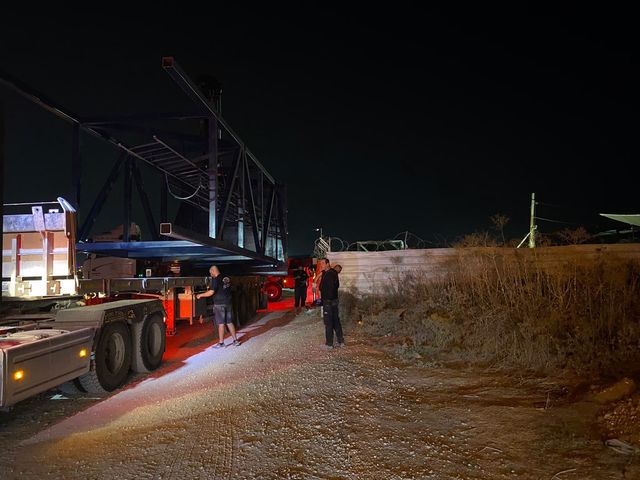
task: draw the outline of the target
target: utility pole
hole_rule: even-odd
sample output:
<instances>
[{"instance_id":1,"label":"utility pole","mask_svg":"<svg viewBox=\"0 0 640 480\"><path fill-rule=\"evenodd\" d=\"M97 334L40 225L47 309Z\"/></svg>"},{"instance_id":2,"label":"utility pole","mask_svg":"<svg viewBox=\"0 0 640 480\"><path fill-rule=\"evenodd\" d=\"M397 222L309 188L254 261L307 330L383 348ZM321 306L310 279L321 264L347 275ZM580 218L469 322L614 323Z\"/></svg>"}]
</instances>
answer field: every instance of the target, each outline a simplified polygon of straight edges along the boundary
<instances>
[{"instance_id":1,"label":"utility pole","mask_svg":"<svg viewBox=\"0 0 640 480\"><path fill-rule=\"evenodd\" d=\"M535 193L532 193L531 198L531 215L530 220L529 243L529 248L535 248L535 232L536 228L535 221Z\"/></svg>"}]
</instances>

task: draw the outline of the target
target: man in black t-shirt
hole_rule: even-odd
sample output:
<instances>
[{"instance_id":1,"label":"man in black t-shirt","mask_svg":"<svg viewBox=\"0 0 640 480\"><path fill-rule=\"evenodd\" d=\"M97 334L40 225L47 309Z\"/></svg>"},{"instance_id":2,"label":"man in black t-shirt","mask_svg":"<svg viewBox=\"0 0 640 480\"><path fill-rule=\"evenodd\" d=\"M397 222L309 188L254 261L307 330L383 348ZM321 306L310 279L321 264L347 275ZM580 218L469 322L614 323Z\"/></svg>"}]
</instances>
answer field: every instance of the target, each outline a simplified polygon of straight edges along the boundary
<instances>
[{"instance_id":1,"label":"man in black t-shirt","mask_svg":"<svg viewBox=\"0 0 640 480\"><path fill-rule=\"evenodd\" d=\"M320 264L323 271L320 286L321 299L323 310L323 317L325 328L326 341L324 348L330 349L333 348L333 337L335 331L337 343L336 347L341 347L345 346L343 333L338 311L338 295L339 283L338 272L330 266L329 260L326 258L320 259Z\"/></svg>"},{"instance_id":2,"label":"man in black t-shirt","mask_svg":"<svg viewBox=\"0 0 640 480\"><path fill-rule=\"evenodd\" d=\"M303 266L299 266L294 273L295 286L294 287L294 294L295 298L294 305L298 314L306 304L306 300L308 284L308 275L304 269Z\"/></svg>"},{"instance_id":3,"label":"man in black t-shirt","mask_svg":"<svg viewBox=\"0 0 640 480\"><path fill-rule=\"evenodd\" d=\"M213 297L214 322L218 327L219 343L213 348L220 348L224 346L224 336L225 324L228 327L233 339L233 346L239 346L240 342L237 338L233 318L231 288L231 283L229 277L223 277L220 272L217 266L211 266L209 271L212 278L210 288L205 292L196 295L196 299Z\"/></svg>"}]
</instances>

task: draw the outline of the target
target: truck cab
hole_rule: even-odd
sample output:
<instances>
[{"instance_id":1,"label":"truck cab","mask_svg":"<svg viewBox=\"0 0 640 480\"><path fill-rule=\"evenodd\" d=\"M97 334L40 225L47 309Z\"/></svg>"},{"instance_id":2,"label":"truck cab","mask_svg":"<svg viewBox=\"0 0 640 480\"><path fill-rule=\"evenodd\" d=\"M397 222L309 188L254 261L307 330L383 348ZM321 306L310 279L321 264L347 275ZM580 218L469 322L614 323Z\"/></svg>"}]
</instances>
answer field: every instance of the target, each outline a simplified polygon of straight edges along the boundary
<instances>
[{"instance_id":1,"label":"truck cab","mask_svg":"<svg viewBox=\"0 0 640 480\"><path fill-rule=\"evenodd\" d=\"M76 275L76 212L67 201L59 197L56 202L4 205L4 211L16 210L20 213L8 213L3 216L2 303L0 309L0 407L5 407L73 379L80 388L93 394L115 390L124 383L130 370L143 373L160 367L165 348L166 317L162 302L152 299L122 300L88 307L85 297L79 293L79 280Z\"/></svg>"},{"instance_id":2,"label":"truck cab","mask_svg":"<svg viewBox=\"0 0 640 480\"><path fill-rule=\"evenodd\" d=\"M288 258L287 263L287 274L278 276L272 275L267 277L264 287L264 289L269 301L278 301L282 296L283 289L293 289L295 285L294 273L301 265L307 272L311 280L314 276L315 272L314 258L307 256L293 256Z\"/></svg>"}]
</instances>

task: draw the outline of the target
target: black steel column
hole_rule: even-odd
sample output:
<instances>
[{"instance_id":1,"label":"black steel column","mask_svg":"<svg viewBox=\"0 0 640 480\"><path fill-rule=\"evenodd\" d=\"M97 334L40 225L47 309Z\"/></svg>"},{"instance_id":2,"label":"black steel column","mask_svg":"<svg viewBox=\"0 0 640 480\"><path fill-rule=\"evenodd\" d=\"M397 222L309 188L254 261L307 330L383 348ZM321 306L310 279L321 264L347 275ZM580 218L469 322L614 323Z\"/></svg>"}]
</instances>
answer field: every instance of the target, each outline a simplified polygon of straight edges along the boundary
<instances>
[{"instance_id":1,"label":"black steel column","mask_svg":"<svg viewBox=\"0 0 640 480\"><path fill-rule=\"evenodd\" d=\"M277 184L276 186L278 194L279 217L279 228L281 236L283 259L287 259L288 243L288 232L287 228L288 224L287 217L288 214L286 185L282 184ZM277 251L276 253L276 259L277 257Z\"/></svg>"},{"instance_id":2,"label":"black steel column","mask_svg":"<svg viewBox=\"0 0 640 480\"><path fill-rule=\"evenodd\" d=\"M218 239L224 239L224 230L226 219L227 221L229 207L231 203L237 179L240 166L243 160L242 151L239 151L235 162L233 173L230 184L227 187L227 191L225 197L223 197L222 206L220 212L220 216L218 216Z\"/></svg>"},{"instance_id":3,"label":"black steel column","mask_svg":"<svg viewBox=\"0 0 640 480\"><path fill-rule=\"evenodd\" d=\"M270 201L266 216L263 220L262 247L261 253L266 256L266 250L268 242L269 234L271 226L271 220L273 213L274 204L276 199L276 186L273 184L272 188Z\"/></svg>"},{"instance_id":4,"label":"black steel column","mask_svg":"<svg viewBox=\"0 0 640 480\"><path fill-rule=\"evenodd\" d=\"M264 235L261 233L264 228L265 220L265 213L264 204L265 200L264 195L264 172L260 171L260 214L259 225L261 238L260 239L263 243L263 247L265 244ZM264 250L263 253L264 255Z\"/></svg>"},{"instance_id":5,"label":"black steel column","mask_svg":"<svg viewBox=\"0 0 640 480\"><path fill-rule=\"evenodd\" d=\"M217 231L217 227L216 220L217 216L218 164L218 128L217 121L212 115L208 121L208 155L209 159L208 163L209 191L209 236L216 239Z\"/></svg>"},{"instance_id":6,"label":"black steel column","mask_svg":"<svg viewBox=\"0 0 640 480\"><path fill-rule=\"evenodd\" d=\"M241 194L239 203L238 208L238 239L237 246L244 248L245 246L244 236L245 230L245 222L244 222L246 211L246 198L245 183L246 182L242 181L241 186ZM244 180L244 174L246 166L246 154L244 145L241 150L242 168L242 177ZM256 251L258 251L258 248L256 244Z\"/></svg>"},{"instance_id":7,"label":"black steel column","mask_svg":"<svg viewBox=\"0 0 640 480\"><path fill-rule=\"evenodd\" d=\"M245 181L248 188L251 212L252 234L253 232L255 247L255 251L259 252L263 251L264 240L263 242L260 241L258 232L257 211L255 203L255 199L253 191L253 187L251 181L251 174L246 156L245 157L244 167L245 171Z\"/></svg>"}]
</instances>

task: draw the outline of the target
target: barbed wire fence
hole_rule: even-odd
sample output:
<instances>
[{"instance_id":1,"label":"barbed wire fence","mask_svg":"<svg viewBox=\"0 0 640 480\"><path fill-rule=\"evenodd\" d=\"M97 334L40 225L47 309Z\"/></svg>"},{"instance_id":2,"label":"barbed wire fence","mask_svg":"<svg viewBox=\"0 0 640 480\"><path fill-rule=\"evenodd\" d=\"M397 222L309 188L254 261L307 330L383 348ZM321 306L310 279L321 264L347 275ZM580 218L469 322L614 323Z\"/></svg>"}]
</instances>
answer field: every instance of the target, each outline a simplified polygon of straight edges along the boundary
<instances>
[{"instance_id":1,"label":"barbed wire fence","mask_svg":"<svg viewBox=\"0 0 640 480\"><path fill-rule=\"evenodd\" d=\"M383 240L370 240L350 242L339 237L331 236L323 236L315 239L313 257L320 258L327 256L328 252L357 251L363 251L367 252L395 250L418 249L432 248L437 246L436 243L425 240L418 236L408 231L403 231L391 238Z\"/></svg>"}]
</instances>

